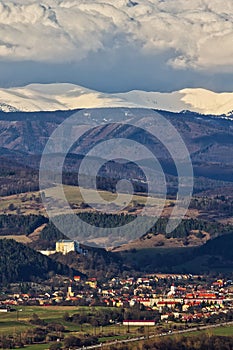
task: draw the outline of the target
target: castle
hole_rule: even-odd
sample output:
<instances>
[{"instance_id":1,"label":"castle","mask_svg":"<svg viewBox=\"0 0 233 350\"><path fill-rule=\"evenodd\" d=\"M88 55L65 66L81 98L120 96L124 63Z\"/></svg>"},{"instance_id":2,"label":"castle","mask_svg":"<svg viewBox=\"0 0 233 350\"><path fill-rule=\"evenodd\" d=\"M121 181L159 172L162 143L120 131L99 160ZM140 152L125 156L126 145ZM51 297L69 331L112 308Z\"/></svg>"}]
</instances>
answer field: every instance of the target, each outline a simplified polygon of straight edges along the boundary
<instances>
[{"instance_id":1,"label":"castle","mask_svg":"<svg viewBox=\"0 0 233 350\"><path fill-rule=\"evenodd\" d=\"M88 251L80 247L80 243L78 241L74 240L60 240L56 242L56 246L55 250L41 250L40 253L47 256L57 253L61 253L64 255L68 254L70 252L76 252L80 254L87 255Z\"/></svg>"}]
</instances>

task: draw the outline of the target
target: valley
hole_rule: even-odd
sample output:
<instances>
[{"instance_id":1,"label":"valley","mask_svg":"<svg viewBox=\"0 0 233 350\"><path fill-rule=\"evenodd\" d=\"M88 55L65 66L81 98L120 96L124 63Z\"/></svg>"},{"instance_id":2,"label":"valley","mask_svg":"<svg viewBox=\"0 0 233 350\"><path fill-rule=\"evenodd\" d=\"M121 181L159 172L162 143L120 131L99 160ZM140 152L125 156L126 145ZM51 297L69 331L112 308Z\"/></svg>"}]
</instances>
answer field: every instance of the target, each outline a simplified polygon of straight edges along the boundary
<instances>
[{"instance_id":1,"label":"valley","mask_svg":"<svg viewBox=\"0 0 233 350\"><path fill-rule=\"evenodd\" d=\"M124 310L131 317L153 317L158 323L150 335L161 332L168 334L173 329L183 329L187 316L191 326L197 327L204 322L215 322L215 317L230 320L232 316L231 292L224 292L223 302L224 313L216 305L214 311L203 304L193 307L189 299L187 310L180 313L178 321L175 317L187 295L182 293L182 303L180 293L171 297L177 307L171 311L167 306L159 307L159 299L169 300L169 289L174 285L192 291L195 300L194 290L210 291L215 287L216 297L222 293L214 283L219 279L231 290L233 259L232 253L233 219L232 139L233 133L232 121L211 116L204 116L189 112L180 113L160 112L179 130L190 152L194 171L194 192L188 209L179 226L170 233L165 230L176 202L182 209L182 201L177 200L178 182L177 169L166 148L145 133L140 134L133 126L100 125L105 122L99 109L93 118L94 129L85 135L74 145L65 159L62 177L64 193L73 215L67 214L67 208L58 194L59 185L56 181L56 167L50 172L50 187L39 192L39 175L41 154L46 142L54 129L71 115L72 111L20 113L0 113L0 157L1 161L0 178L0 246L2 253L0 264L1 286L5 293L0 303L5 306L5 295L9 306L13 299L19 319L15 324L7 314L0 327L9 342L12 327L19 327L14 336L15 341L20 337L27 343L29 336L35 343L38 335L50 345L59 336L55 329L60 329L59 338L62 346L72 340L78 344L98 344L108 342L135 337L140 332L146 332L146 328L133 328L128 332L122 321L126 315L121 316L119 323L103 322L99 329L92 319L91 309L98 317L104 313L109 316L113 307L114 312ZM141 159L138 164L128 161L123 163L117 159L112 161L92 156L88 157L91 166L95 167L103 163L95 179L84 173L79 178L79 173L82 162L90 148L112 137L125 137L144 144L151 149L159 161L166 178L167 192L160 218L156 221L156 209L163 204L162 198L155 193L148 194L148 185L139 165L148 173L153 175L152 159ZM75 251L64 254L54 249L59 241L78 242L80 248L85 254ZM126 227L142 214L146 205L146 216L152 223L149 230L143 224ZM125 178L133 184L133 193L129 200L127 189L117 190L117 183ZM123 234L102 235L97 228L108 228L124 227ZM66 233L59 231L52 221L52 216L66 227ZM76 309L82 314L88 312L88 319L83 323L76 317ZM102 212L102 200L109 204L110 213ZM44 199L49 200L50 210L49 218L44 206ZM120 193L121 203L127 203L122 208L114 203ZM84 180L91 185L84 187L80 186L79 181ZM118 115L119 110L110 110L107 115ZM74 224L72 215L81 219L78 225ZM45 307L37 304L50 306L45 318L43 311ZM99 198L95 196L94 180L96 180ZM85 117L81 115L79 127L85 124ZM144 114L140 109L137 113L138 121ZM158 184L156 176L152 176L153 186ZM56 155L49 155L52 163L56 160ZM151 122L151 116L147 115L144 122ZM28 316L28 308L34 311L33 316ZM132 291L137 288L142 299ZM16 291L20 299L11 297ZM38 325L31 327L34 318ZM95 117L100 126L95 128ZM50 325L50 320L56 323L56 327ZM124 149L125 158L130 155ZM31 350L36 350L37 345L33 345ZM88 231L84 223L90 224ZM168 323L163 317L171 319ZM143 234L137 234L139 228Z\"/></svg>"},{"instance_id":2,"label":"valley","mask_svg":"<svg viewBox=\"0 0 233 350\"><path fill-rule=\"evenodd\" d=\"M0 0L0 302L0 350L233 350L233 59L233 0L107 0Z\"/></svg>"}]
</instances>

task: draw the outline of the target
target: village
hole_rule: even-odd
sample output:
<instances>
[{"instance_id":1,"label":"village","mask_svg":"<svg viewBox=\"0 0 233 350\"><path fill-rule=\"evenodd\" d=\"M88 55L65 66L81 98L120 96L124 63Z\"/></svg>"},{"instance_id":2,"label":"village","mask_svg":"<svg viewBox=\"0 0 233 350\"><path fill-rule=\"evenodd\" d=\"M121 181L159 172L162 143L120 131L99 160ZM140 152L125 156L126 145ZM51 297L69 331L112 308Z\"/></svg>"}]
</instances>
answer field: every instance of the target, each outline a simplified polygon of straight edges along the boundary
<instances>
[{"instance_id":1,"label":"village","mask_svg":"<svg viewBox=\"0 0 233 350\"><path fill-rule=\"evenodd\" d=\"M138 277L131 277L123 278L115 277L103 283L94 278L84 279L79 276L74 276L72 279L68 278L64 278L60 287L56 287L47 285L31 284L31 291L28 293L21 293L17 292L13 293L2 292L0 299L0 312L8 312L13 311L16 306L54 306L58 308L61 306L113 307L128 310L123 316L121 322L125 325L129 326L142 325L156 325L156 323L168 323L169 321L181 323L215 323L216 319L224 321L231 321L233 314L233 282L230 280L219 279L215 280L204 276L200 276L169 274L157 274Z\"/></svg>"},{"instance_id":2,"label":"village","mask_svg":"<svg viewBox=\"0 0 233 350\"><path fill-rule=\"evenodd\" d=\"M177 274L149 274L143 275L121 277L117 276L107 279L77 275L72 277L54 276L49 280L42 283L35 282L14 284L2 290L0 297L0 313L14 311L17 306L61 306L69 306L102 307L128 310L121 315L120 321L126 326L154 326L158 323L166 323L170 321L180 323L214 323L217 319L225 321L231 321L233 317L233 281L226 278L216 278L205 275ZM81 247L79 241L65 240L56 241L55 250L40 251L40 253L47 256L56 253L66 255L73 252L87 256L89 251Z\"/></svg>"},{"instance_id":3,"label":"village","mask_svg":"<svg viewBox=\"0 0 233 350\"><path fill-rule=\"evenodd\" d=\"M220 326L220 332L231 332L233 317L233 282L230 275L219 274L213 275L203 274L198 275L188 274L160 273L149 274L126 270L119 274L113 272L109 275L96 274L96 269L89 275L73 270L66 274L54 274L53 270L47 279L13 283L2 285L0 293L0 346L7 348L19 348L23 346L32 344L34 349L47 349L55 350L85 347L88 349L92 347L109 346L125 342L142 341L157 337L171 336L195 331L202 332ZM81 256L86 262L91 254L91 248L84 247L77 241L66 239L61 239L54 243L54 250L40 250L39 254L48 256L56 254L68 259Z\"/></svg>"}]
</instances>

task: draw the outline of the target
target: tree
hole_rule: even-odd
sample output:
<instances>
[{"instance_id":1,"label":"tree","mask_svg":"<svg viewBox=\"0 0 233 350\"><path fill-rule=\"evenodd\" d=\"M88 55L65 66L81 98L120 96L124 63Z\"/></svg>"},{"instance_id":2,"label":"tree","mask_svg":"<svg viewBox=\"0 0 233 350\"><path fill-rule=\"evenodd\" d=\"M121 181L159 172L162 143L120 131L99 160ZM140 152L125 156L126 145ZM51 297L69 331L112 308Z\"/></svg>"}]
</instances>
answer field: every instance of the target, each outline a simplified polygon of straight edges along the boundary
<instances>
[{"instance_id":1,"label":"tree","mask_svg":"<svg viewBox=\"0 0 233 350\"><path fill-rule=\"evenodd\" d=\"M62 347L62 343L58 342L54 343L53 343L49 346L49 350L60 350Z\"/></svg>"},{"instance_id":2,"label":"tree","mask_svg":"<svg viewBox=\"0 0 233 350\"><path fill-rule=\"evenodd\" d=\"M14 211L16 209L13 203L12 203L10 204L9 204L8 208L10 211Z\"/></svg>"},{"instance_id":3,"label":"tree","mask_svg":"<svg viewBox=\"0 0 233 350\"><path fill-rule=\"evenodd\" d=\"M46 326L45 325L47 324L44 320L40 319L38 315L35 313L33 313L31 320L30 318L30 323L34 325Z\"/></svg>"},{"instance_id":4,"label":"tree","mask_svg":"<svg viewBox=\"0 0 233 350\"><path fill-rule=\"evenodd\" d=\"M66 338L65 337L64 343L64 347L67 349L71 348L80 347L81 345L81 339L77 337L73 336L71 336Z\"/></svg>"}]
</instances>

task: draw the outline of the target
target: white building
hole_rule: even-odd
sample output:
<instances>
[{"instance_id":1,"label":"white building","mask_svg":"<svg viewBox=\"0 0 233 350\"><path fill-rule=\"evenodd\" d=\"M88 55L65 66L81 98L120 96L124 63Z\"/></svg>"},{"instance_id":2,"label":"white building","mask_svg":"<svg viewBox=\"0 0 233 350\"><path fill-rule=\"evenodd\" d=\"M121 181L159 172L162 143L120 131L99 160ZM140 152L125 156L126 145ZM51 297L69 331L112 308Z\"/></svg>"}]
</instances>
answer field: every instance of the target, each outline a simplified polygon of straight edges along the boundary
<instances>
[{"instance_id":1,"label":"white building","mask_svg":"<svg viewBox=\"0 0 233 350\"><path fill-rule=\"evenodd\" d=\"M155 324L156 324L154 320L124 320L123 323L124 326L155 326Z\"/></svg>"},{"instance_id":2,"label":"white building","mask_svg":"<svg viewBox=\"0 0 233 350\"><path fill-rule=\"evenodd\" d=\"M47 256L57 253L61 253L64 255L68 254L70 252L76 252L80 254L87 255L88 251L80 247L80 243L78 241L72 240L60 240L56 242L56 249L54 250L44 250L40 251L40 253Z\"/></svg>"}]
</instances>

